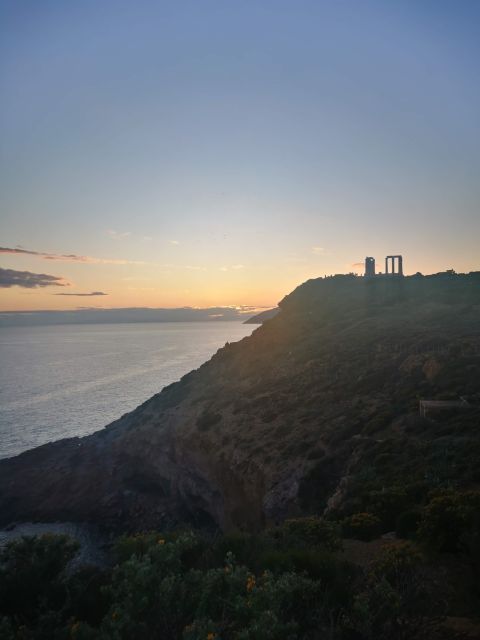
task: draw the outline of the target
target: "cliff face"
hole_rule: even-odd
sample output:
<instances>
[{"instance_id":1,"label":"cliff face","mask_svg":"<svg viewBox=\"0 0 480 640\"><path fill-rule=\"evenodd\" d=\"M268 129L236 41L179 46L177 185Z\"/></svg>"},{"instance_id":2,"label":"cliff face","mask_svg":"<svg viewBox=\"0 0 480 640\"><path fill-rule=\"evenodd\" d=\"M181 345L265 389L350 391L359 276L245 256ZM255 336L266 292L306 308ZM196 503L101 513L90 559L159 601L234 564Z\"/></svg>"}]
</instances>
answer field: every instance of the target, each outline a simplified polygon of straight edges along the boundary
<instances>
[{"instance_id":1,"label":"cliff face","mask_svg":"<svg viewBox=\"0 0 480 640\"><path fill-rule=\"evenodd\" d=\"M25 520L63 520L95 522L106 527L132 529L161 528L187 522L198 526L254 529L295 514L347 509L350 500L358 500L359 484L372 457L424 451L419 477L434 467L439 435L418 417L418 398L475 397L480 391L480 280L477 274L368 281L347 276L306 282L281 302L281 312L242 341L224 346L211 360L103 430L85 438L62 440L0 462L0 524ZM475 482L469 465L440 473L455 474L457 484ZM470 436L456 445L468 447L474 468L479 436ZM388 473L407 473L408 459L392 460ZM463 420L478 423L478 412L474 407Z\"/></svg>"}]
</instances>

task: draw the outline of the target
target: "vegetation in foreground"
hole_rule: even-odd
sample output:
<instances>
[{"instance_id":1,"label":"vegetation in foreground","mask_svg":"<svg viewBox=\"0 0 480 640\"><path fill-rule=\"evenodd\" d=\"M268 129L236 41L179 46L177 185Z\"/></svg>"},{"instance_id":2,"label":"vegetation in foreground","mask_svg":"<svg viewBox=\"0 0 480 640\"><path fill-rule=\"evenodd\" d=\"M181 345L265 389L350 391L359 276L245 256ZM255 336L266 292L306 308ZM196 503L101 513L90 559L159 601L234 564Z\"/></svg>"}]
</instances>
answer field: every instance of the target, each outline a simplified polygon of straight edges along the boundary
<instances>
[{"instance_id":1,"label":"vegetation in foreground","mask_svg":"<svg viewBox=\"0 0 480 640\"><path fill-rule=\"evenodd\" d=\"M59 514L73 513L78 521L86 509L101 522L133 523L141 529L172 529L155 515L171 507L194 513L199 496L221 495L228 522L257 532L265 518L275 522L299 513L305 516L259 534L148 533L119 539L113 547L111 568L74 568L75 542L63 537L28 538L10 544L0 553L0 638L8 640L144 640L317 640L420 640L480 637L480 439L480 336L478 332L479 275L462 276L449 275L370 283L346 276L306 283L283 301L281 313L243 342L226 346L206 365L165 390L125 419L129 421L86 439L80 454L76 443L53 445L2 463L2 486L8 487L0 511L5 522L28 518L53 519ZM199 484L187 505L173 502L172 482L181 482L180 470L168 466L168 476L159 475L159 456L171 447L170 435L160 427L171 418L181 451L203 451L204 459L192 461L191 470L205 470L197 477L209 479L210 494ZM469 410L447 412L429 419L419 414L419 399L453 400L468 397ZM121 502L90 501L93 480L106 482L96 495L121 496ZM192 524L215 530L208 503ZM101 447L100 458L95 444L111 437L116 447ZM298 494L290 498L287 490L298 476ZM64 491L66 473L78 493ZM225 467L231 474L231 481L223 483ZM183 417L178 423L170 411Z\"/></svg>"},{"instance_id":2,"label":"vegetation in foreground","mask_svg":"<svg viewBox=\"0 0 480 640\"><path fill-rule=\"evenodd\" d=\"M339 524L313 517L290 520L257 536L240 533L211 538L189 531L164 534L153 532L121 537L114 543L112 568L84 567L74 569L71 563L79 545L65 536L26 537L9 543L0 555L0 637L5 640L29 639L120 640L166 639L199 640L270 640L319 639L358 640L455 638L468 637L448 624L453 619L459 620L479 610L480 544L480 492L443 491L431 496L414 527L407 527L409 539L394 538L362 542L342 538L342 532L364 540L372 536L374 515L362 513Z\"/></svg>"}]
</instances>

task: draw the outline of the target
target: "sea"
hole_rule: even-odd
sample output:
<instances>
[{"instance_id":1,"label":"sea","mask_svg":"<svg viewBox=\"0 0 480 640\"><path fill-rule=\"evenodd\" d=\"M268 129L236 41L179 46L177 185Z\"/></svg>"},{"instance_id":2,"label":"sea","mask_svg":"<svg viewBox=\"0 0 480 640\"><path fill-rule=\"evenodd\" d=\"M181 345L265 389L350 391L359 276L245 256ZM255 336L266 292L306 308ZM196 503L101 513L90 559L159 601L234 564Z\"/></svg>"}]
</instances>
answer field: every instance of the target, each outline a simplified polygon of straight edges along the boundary
<instances>
[{"instance_id":1,"label":"sea","mask_svg":"<svg viewBox=\"0 0 480 640\"><path fill-rule=\"evenodd\" d=\"M66 437L83 436L100 429L140 404L191 370L197 368L228 342L238 341L250 334L256 325L229 322L216 321L212 322L168 323L92 324L0 328L0 458L10 457L37 446Z\"/></svg>"}]
</instances>

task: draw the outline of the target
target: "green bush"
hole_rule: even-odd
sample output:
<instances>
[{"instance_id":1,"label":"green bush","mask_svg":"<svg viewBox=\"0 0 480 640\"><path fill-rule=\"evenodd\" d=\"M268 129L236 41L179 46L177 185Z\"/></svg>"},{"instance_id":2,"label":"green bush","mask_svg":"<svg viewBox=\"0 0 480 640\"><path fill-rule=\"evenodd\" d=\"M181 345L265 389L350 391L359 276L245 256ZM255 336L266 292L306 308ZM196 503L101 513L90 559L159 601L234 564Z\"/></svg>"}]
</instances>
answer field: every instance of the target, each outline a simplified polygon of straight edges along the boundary
<instances>
[{"instance_id":1,"label":"green bush","mask_svg":"<svg viewBox=\"0 0 480 640\"><path fill-rule=\"evenodd\" d=\"M207 546L204 539L190 531L179 531L172 533L166 533L152 532L138 533L131 536L125 535L118 538L115 543L114 548L114 555L116 559L120 564L134 557L142 557L146 555L151 555L152 549L161 548L169 543L181 542L176 549L176 553L168 555L168 560L175 563L179 562L182 567L190 568L196 565L200 560ZM167 557L163 557L164 562L167 562ZM166 547L171 550L172 546Z\"/></svg>"},{"instance_id":2,"label":"green bush","mask_svg":"<svg viewBox=\"0 0 480 640\"><path fill-rule=\"evenodd\" d=\"M238 562L247 566L254 570L260 570L261 566L259 560L266 546L264 536L258 536L240 532L234 532L217 537L219 538L212 544L209 555L210 565L217 566L223 566L226 555L232 553Z\"/></svg>"},{"instance_id":3,"label":"green bush","mask_svg":"<svg viewBox=\"0 0 480 640\"><path fill-rule=\"evenodd\" d=\"M400 541L388 545L384 548L380 557L375 563L372 570L372 576L379 580L385 578L394 586L399 588L406 575L410 575L415 572L418 567L424 563L424 557L420 550L413 543L405 541Z\"/></svg>"},{"instance_id":4,"label":"green bush","mask_svg":"<svg viewBox=\"0 0 480 640\"><path fill-rule=\"evenodd\" d=\"M411 538L416 535L421 517L421 511L413 509L411 510L405 511L398 516L395 529L396 531L396 535L400 538Z\"/></svg>"},{"instance_id":5,"label":"green bush","mask_svg":"<svg viewBox=\"0 0 480 640\"><path fill-rule=\"evenodd\" d=\"M378 559L364 570L347 562L331 548L338 549L337 527L316 517L287 520L282 526L256 536L237 533L217 537L213 542L192 532L162 534L155 532L121 537L115 545L116 566L112 569L85 567L75 572L65 571L78 546L63 536L24 539L10 544L1 552L0 573L0 638L7 640L195 640L348 640L426 640L437 636L431 622L445 606L430 588L432 581L418 547L407 542L388 545ZM356 513L343 523L363 537L379 526L378 518L368 513ZM478 540L469 527L458 536L463 548L478 549ZM472 496L461 494L471 510L476 503ZM232 551L241 557L240 563Z\"/></svg>"},{"instance_id":6,"label":"green bush","mask_svg":"<svg viewBox=\"0 0 480 640\"><path fill-rule=\"evenodd\" d=\"M92 566L85 566L80 568L70 576L66 582L66 587L68 592L67 605L65 608L65 617L77 620L81 620L90 625L96 626L100 623L107 611L110 605L106 587L108 586L110 579L110 572Z\"/></svg>"},{"instance_id":7,"label":"green bush","mask_svg":"<svg viewBox=\"0 0 480 640\"><path fill-rule=\"evenodd\" d=\"M421 540L431 548L441 551L457 551L466 550L466 542L468 538L473 539L480 534L480 491L473 491L457 492L449 490L434 495L424 509L418 533Z\"/></svg>"},{"instance_id":8,"label":"green bush","mask_svg":"<svg viewBox=\"0 0 480 640\"><path fill-rule=\"evenodd\" d=\"M381 520L376 516L367 512L360 512L346 518L342 522L342 529L345 536L364 541L369 541L377 537L381 531Z\"/></svg>"},{"instance_id":9,"label":"green bush","mask_svg":"<svg viewBox=\"0 0 480 640\"><path fill-rule=\"evenodd\" d=\"M0 615L12 617L22 625L36 625L40 618L50 611L59 611L66 603L67 593L63 579L66 567L75 555L79 547L78 543L63 535L44 535L40 537L26 537L8 543L0 552Z\"/></svg>"},{"instance_id":10,"label":"green bush","mask_svg":"<svg viewBox=\"0 0 480 640\"><path fill-rule=\"evenodd\" d=\"M139 640L146 637L161 638L182 638L190 640L211 637L238 639L266 639L276 640L297 638L300 631L312 628L318 621L318 603L324 598L324 591L320 583L297 574L284 572L277 576L267 571L258 576L236 562L232 553L228 554L224 566L203 571L185 568L181 560L185 548L191 548L195 537L184 535L170 542L152 544L142 556L134 555L115 569L109 589L112 607L100 626L101 635L122 640Z\"/></svg>"},{"instance_id":11,"label":"green bush","mask_svg":"<svg viewBox=\"0 0 480 640\"><path fill-rule=\"evenodd\" d=\"M267 532L280 546L287 547L295 547L299 546L303 547L324 548L333 551L341 550L342 545L340 528L336 523L328 521L318 517L311 516L302 518L288 519L280 526Z\"/></svg>"},{"instance_id":12,"label":"green bush","mask_svg":"<svg viewBox=\"0 0 480 640\"><path fill-rule=\"evenodd\" d=\"M360 634L359 638L371 640L384 640L418 638L425 640L438 637L441 630L439 626L439 615L445 605L436 598L430 587L430 582L425 571L425 562L422 554L410 542L399 542L386 547L379 559L375 562L367 576L362 590L355 596L354 603L347 615L346 624Z\"/></svg>"},{"instance_id":13,"label":"green bush","mask_svg":"<svg viewBox=\"0 0 480 640\"><path fill-rule=\"evenodd\" d=\"M367 511L373 513L381 521L383 530L391 530L395 528L396 521L398 514L406 509L409 505L409 500L405 491L402 487L392 486L381 490L376 490L369 492L367 502Z\"/></svg>"}]
</instances>

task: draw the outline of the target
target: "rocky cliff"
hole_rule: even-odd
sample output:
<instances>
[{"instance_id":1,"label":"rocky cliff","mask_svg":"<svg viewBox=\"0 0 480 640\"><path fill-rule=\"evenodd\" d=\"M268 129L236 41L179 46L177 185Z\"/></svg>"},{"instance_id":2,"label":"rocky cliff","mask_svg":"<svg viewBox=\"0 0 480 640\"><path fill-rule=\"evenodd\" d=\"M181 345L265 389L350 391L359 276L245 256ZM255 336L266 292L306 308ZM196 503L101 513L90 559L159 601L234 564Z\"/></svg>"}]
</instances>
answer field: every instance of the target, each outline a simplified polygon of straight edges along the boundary
<instances>
[{"instance_id":1,"label":"rocky cliff","mask_svg":"<svg viewBox=\"0 0 480 640\"><path fill-rule=\"evenodd\" d=\"M350 276L313 280L299 287L280 303L281 312L240 342L226 345L208 362L101 431L87 437L62 440L0 462L0 524L25 520L63 520L95 522L107 528L128 529L161 528L187 522L198 526L254 529L297 513L348 512L350 504L360 505L367 483L394 484L407 474L413 480L470 484L478 481L479 442L476 397L480 390L480 274L434 276L367 280ZM471 398L470 411L445 417L439 426L418 416L418 398L455 398L461 395ZM445 454L446 436L453 467Z\"/></svg>"}]
</instances>

